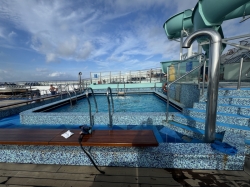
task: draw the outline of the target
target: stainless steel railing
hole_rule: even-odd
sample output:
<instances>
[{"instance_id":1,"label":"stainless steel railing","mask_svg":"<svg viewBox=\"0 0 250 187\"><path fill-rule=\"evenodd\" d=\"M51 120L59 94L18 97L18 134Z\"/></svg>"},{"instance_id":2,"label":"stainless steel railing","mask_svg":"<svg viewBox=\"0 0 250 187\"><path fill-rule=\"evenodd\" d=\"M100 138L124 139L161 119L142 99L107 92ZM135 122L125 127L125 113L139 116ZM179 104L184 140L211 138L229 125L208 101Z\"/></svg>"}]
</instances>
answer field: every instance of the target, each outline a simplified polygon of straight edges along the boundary
<instances>
[{"instance_id":1,"label":"stainless steel railing","mask_svg":"<svg viewBox=\"0 0 250 187\"><path fill-rule=\"evenodd\" d=\"M220 61L221 47L222 41L221 43L221 38L220 34L216 31L212 29L203 29L194 32L186 38L184 42L182 47L185 48L189 48L194 41L195 40L200 37L206 37L210 40L209 49L209 59L208 80L209 78L207 93L207 105L206 112L205 133L205 142L208 143L213 142L215 139L216 118L217 114L217 102L218 98L219 80Z\"/></svg>"},{"instance_id":2,"label":"stainless steel railing","mask_svg":"<svg viewBox=\"0 0 250 187\"><path fill-rule=\"evenodd\" d=\"M86 95L88 95L89 90L90 90L94 99L96 111L96 114L98 112L98 108L97 103L93 89L90 87L89 86L86 90Z\"/></svg>"},{"instance_id":3,"label":"stainless steel railing","mask_svg":"<svg viewBox=\"0 0 250 187\"><path fill-rule=\"evenodd\" d=\"M108 104L109 118L109 127L112 127L113 123L113 121L112 117L114 113L114 106L112 94L112 91L110 87L108 87L107 90L107 96ZM111 114L110 105L110 100L109 95L111 98L112 108L112 112Z\"/></svg>"},{"instance_id":4,"label":"stainless steel railing","mask_svg":"<svg viewBox=\"0 0 250 187\"><path fill-rule=\"evenodd\" d=\"M70 100L70 103L72 107L72 99L71 95L69 91L69 84L66 84L65 89L67 92L69 96Z\"/></svg>"},{"instance_id":5,"label":"stainless steel railing","mask_svg":"<svg viewBox=\"0 0 250 187\"><path fill-rule=\"evenodd\" d=\"M75 90L74 85L71 85L72 89L72 91L74 92L76 99L76 103L77 101L77 94Z\"/></svg>"},{"instance_id":6,"label":"stainless steel railing","mask_svg":"<svg viewBox=\"0 0 250 187\"><path fill-rule=\"evenodd\" d=\"M241 80L242 72L243 60L245 59L241 58L239 70L239 75L238 80L237 89L239 90L241 86Z\"/></svg>"},{"instance_id":7,"label":"stainless steel railing","mask_svg":"<svg viewBox=\"0 0 250 187\"><path fill-rule=\"evenodd\" d=\"M92 115L91 104L89 98L89 91L87 90L91 90L93 98L94 98L95 105L96 109L96 114L98 111L98 109L96 100L93 89L89 87L86 89L86 97L88 102L89 110L90 124L91 127L95 126L94 125L94 116Z\"/></svg>"}]
</instances>

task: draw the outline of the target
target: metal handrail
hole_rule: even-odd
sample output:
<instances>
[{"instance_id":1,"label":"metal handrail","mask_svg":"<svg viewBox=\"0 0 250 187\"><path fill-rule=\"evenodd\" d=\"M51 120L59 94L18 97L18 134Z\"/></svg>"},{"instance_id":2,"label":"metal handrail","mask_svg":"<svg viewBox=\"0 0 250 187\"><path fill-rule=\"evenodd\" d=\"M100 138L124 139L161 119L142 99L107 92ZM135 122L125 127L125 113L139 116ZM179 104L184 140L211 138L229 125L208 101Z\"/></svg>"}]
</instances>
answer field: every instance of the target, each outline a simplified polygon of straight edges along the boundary
<instances>
[{"instance_id":1,"label":"metal handrail","mask_svg":"<svg viewBox=\"0 0 250 187\"><path fill-rule=\"evenodd\" d=\"M107 97L108 103L109 117L109 127L112 127L113 123L112 115L114 114L114 106L112 94L112 91L110 87L108 87L107 90ZM110 101L109 96L110 94L112 105L112 113L111 115L110 106Z\"/></svg>"},{"instance_id":2,"label":"metal handrail","mask_svg":"<svg viewBox=\"0 0 250 187\"><path fill-rule=\"evenodd\" d=\"M73 89L74 94L75 92L76 102L77 100L77 94L74 89L74 86L72 84L71 86Z\"/></svg>"},{"instance_id":3,"label":"metal handrail","mask_svg":"<svg viewBox=\"0 0 250 187\"><path fill-rule=\"evenodd\" d=\"M70 103L72 107L72 99L71 95L69 91L69 84L66 84L65 89L67 92L70 98ZM67 86L68 89L66 89Z\"/></svg>"},{"instance_id":4,"label":"metal handrail","mask_svg":"<svg viewBox=\"0 0 250 187\"><path fill-rule=\"evenodd\" d=\"M185 77L191 73L199 68L200 68L206 63L204 62L202 63L198 66L193 69L182 76L178 78L174 81L168 84L168 80L167 83L167 107L166 116L166 120L168 123L169 109L169 89L171 85L175 83L181 79Z\"/></svg>"},{"instance_id":5,"label":"metal handrail","mask_svg":"<svg viewBox=\"0 0 250 187\"><path fill-rule=\"evenodd\" d=\"M86 92L86 97L88 102L89 110L90 124L91 127L95 126L94 125L94 120L92 114L91 108L91 104L88 96L88 92Z\"/></svg>"},{"instance_id":6,"label":"metal handrail","mask_svg":"<svg viewBox=\"0 0 250 187\"><path fill-rule=\"evenodd\" d=\"M239 75L238 79L237 90L239 90L241 86L241 81L242 69L244 58L241 58L239 70Z\"/></svg>"},{"instance_id":7,"label":"metal handrail","mask_svg":"<svg viewBox=\"0 0 250 187\"><path fill-rule=\"evenodd\" d=\"M88 90L91 90L94 100L96 109L96 114L98 111L98 109L96 100L94 92L92 88L90 87L89 86L86 90L86 95L88 98Z\"/></svg>"}]
</instances>

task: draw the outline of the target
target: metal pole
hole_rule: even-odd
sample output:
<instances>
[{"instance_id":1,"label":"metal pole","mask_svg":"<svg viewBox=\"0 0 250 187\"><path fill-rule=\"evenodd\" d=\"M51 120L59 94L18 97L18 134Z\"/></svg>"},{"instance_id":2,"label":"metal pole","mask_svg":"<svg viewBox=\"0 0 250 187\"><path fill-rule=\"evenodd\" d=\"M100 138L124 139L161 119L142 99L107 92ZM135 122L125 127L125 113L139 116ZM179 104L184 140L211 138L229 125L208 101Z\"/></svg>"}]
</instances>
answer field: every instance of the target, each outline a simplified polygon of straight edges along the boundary
<instances>
[{"instance_id":1,"label":"metal pole","mask_svg":"<svg viewBox=\"0 0 250 187\"><path fill-rule=\"evenodd\" d=\"M121 81L121 72L120 70L119 81L120 83Z\"/></svg>"},{"instance_id":2,"label":"metal pole","mask_svg":"<svg viewBox=\"0 0 250 187\"><path fill-rule=\"evenodd\" d=\"M183 48L182 49L183 39L183 30L181 30L181 34L180 43L180 60L182 60Z\"/></svg>"},{"instance_id":3,"label":"metal pole","mask_svg":"<svg viewBox=\"0 0 250 187\"><path fill-rule=\"evenodd\" d=\"M150 82L151 84L152 73L152 69L150 69Z\"/></svg>"},{"instance_id":4,"label":"metal pole","mask_svg":"<svg viewBox=\"0 0 250 187\"><path fill-rule=\"evenodd\" d=\"M79 75L79 85L80 87L79 89L82 93L82 88L81 83L82 85L81 81L81 77L82 73L80 71L78 75Z\"/></svg>"},{"instance_id":5,"label":"metal pole","mask_svg":"<svg viewBox=\"0 0 250 187\"><path fill-rule=\"evenodd\" d=\"M92 85L92 80L91 71L90 74L90 82Z\"/></svg>"},{"instance_id":6,"label":"metal pole","mask_svg":"<svg viewBox=\"0 0 250 187\"><path fill-rule=\"evenodd\" d=\"M206 59L203 66L203 76L202 89L202 95L204 95L205 79L205 75L206 65Z\"/></svg>"},{"instance_id":7,"label":"metal pole","mask_svg":"<svg viewBox=\"0 0 250 187\"><path fill-rule=\"evenodd\" d=\"M237 89L239 90L241 86L241 80L242 72L243 60L245 59L241 58L239 72L238 82Z\"/></svg>"},{"instance_id":8,"label":"metal pole","mask_svg":"<svg viewBox=\"0 0 250 187\"><path fill-rule=\"evenodd\" d=\"M198 71L198 89L200 89L200 71ZM200 44L198 44L198 54L201 54L202 53L202 48ZM201 64L201 55L199 57L199 64Z\"/></svg>"},{"instance_id":9,"label":"metal pole","mask_svg":"<svg viewBox=\"0 0 250 187\"><path fill-rule=\"evenodd\" d=\"M162 82L162 70L160 70L160 82Z\"/></svg>"},{"instance_id":10,"label":"metal pole","mask_svg":"<svg viewBox=\"0 0 250 187\"><path fill-rule=\"evenodd\" d=\"M209 65L209 69L208 74L209 78L208 82L207 103L206 113L205 134L205 142L208 143L213 142L215 139L216 118L217 114L217 106L218 94L219 78L220 64L221 42L221 38L220 34L216 31L212 29L204 29L196 31L187 37L182 46L186 48L190 47L193 42L197 37L204 36L208 36L210 40L209 57L210 62Z\"/></svg>"},{"instance_id":11,"label":"metal pole","mask_svg":"<svg viewBox=\"0 0 250 187\"><path fill-rule=\"evenodd\" d=\"M141 84L141 72L139 70L139 78Z\"/></svg>"},{"instance_id":12,"label":"metal pole","mask_svg":"<svg viewBox=\"0 0 250 187\"><path fill-rule=\"evenodd\" d=\"M167 107L166 118L166 122L168 122L169 110L169 91L170 91L169 87L168 87L167 92ZM168 86L168 80L170 79L168 78L169 72L169 67L167 67L167 74L166 78L167 84L166 86Z\"/></svg>"},{"instance_id":13,"label":"metal pole","mask_svg":"<svg viewBox=\"0 0 250 187\"><path fill-rule=\"evenodd\" d=\"M111 82L111 70L110 72L110 84Z\"/></svg>"}]
</instances>

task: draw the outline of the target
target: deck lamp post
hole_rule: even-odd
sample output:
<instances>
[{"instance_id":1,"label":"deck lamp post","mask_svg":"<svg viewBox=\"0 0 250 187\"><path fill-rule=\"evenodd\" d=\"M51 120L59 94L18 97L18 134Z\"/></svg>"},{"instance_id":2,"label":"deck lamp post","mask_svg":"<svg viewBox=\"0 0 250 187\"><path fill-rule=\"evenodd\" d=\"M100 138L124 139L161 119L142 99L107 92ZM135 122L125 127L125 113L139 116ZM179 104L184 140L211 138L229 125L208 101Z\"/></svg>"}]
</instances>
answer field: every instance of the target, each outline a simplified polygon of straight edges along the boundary
<instances>
[{"instance_id":1,"label":"deck lamp post","mask_svg":"<svg viewBox=\"0 0 250 187\"><path fill-rule=\"evenodd\" d=\"M82 85L81 80L81 78L82 72L80 72L78 73L79 79L79 86L81 91L82 86L80 85Z\"/></svg>"},{"instance_id":2,"label":"deck lamp post","mask_svg":"<svg viewBox=\"0 0 250 187\"><path fill-rule=\"evenodd\" d=\"M184 42L182 47L185 48L189 48L195 39L199 38L200 37L208 37L210 41L209 48L209 60L210 60L208 68L208 78L207 101L206 112L205 133L205 142L208 143L213 142L215 139L216 120L217 114L217 105L218 95L219 77L220 63L221 45L222 43L220 34L216 31L212 29L203 29L195 32L189 35Z\"/></svg>"}]
</instances>

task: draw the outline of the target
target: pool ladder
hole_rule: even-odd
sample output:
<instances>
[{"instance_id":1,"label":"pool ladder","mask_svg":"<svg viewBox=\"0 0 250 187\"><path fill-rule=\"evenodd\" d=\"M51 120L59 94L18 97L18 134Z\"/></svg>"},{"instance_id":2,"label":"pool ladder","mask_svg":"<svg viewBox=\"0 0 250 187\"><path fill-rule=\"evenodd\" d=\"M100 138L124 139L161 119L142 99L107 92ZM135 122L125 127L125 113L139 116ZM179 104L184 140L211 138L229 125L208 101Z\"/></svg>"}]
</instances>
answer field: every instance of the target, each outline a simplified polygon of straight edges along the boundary
<instances>
[{"instance_id":1,"label":"pool ladder","mask_svg":"<svg viewBox=\"0 0 250 187\"><path fill-rule=\"evenodd\" d=\"M71 96L69 89L69 84L66 84L65 89L67 92L70 98L70 102L71 106L73 105L73 101L74 101ZM76 93L73 89L73 92L75 92L75 99L76 97L74 104L77 102L77 98ZM67 88L67 89L66 90L66 88Z\"/></svg>"},{"instance_id":2,"label":"pool ladder","mask_svg":"<svg viewBox=\"0 0 250 187\"><path fill-rule=\"evenodd\" d=\"M86 97L88 102L89 110L90 124L91 128L92 127L94 126L94 115L92 115L91 106L91 104L89 98L89 89L91 91L94 99L96 110L96 114L98 111L98 109L96 100L94 92L92 88L88 87L86 90Z\"/></svg>"},{"instance_id":3,"label":"pool ladder","mask_svg":"<svg viewBox=\"0 0 250 187\"><path fill-rule=\"evenodd\" d=\"M107 96L108 104L109 118L109 122L108 126L111 127L113 126L113 118L112 117L114 113L114 106L112 94L112 91L110 87L108 87L107 90ZM110 100L109 95L111 98L112 108L112 112L111 114L110 104Z\"/></svg>"},{"instance_id":4,"label":"pool ladder","mask_svg":"<svg viewBox=\"0 0 250 187\"><path fill-rule=\"evenodd\" d=\"M124 91L123 92L121 91L120 93L119 88L119 82L117 85L117 96L125 96L125 82L124 85Z\"/></svg>"}]
</instances>

